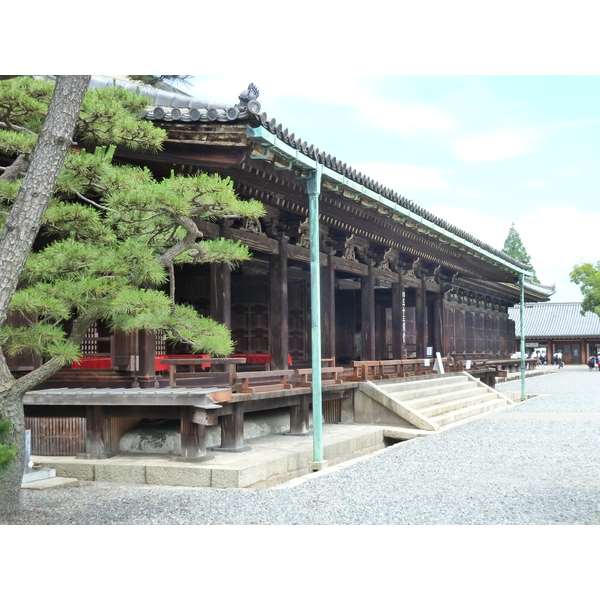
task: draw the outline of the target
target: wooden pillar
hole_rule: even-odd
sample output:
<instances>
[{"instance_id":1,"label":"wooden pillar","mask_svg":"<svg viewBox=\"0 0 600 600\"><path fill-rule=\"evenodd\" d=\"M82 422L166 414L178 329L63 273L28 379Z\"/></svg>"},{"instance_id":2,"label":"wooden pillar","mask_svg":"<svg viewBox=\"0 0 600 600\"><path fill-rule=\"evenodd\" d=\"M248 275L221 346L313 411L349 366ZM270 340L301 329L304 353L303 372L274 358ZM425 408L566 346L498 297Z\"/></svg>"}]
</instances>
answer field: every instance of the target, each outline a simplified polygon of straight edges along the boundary
<instances>
[{"instance_id":1,"label":"wooden pillar","mask_svg":"<svg viewBox=\"0 0 600 600\"><path fill-rule=\"evenodd\" d=\"M416 343L416 349L417 357L421 358L426 356L427 336L427 322L426 318L427 312L427 304L426 281L421 278L421 285L416 291L416 334L417 338Z\"/></svg>"},{"instance_id":2,"label":"wooden pillar","mask_svg":"<svg viewBox=\"0 0 600 600\"><path fill-rule=\"evenodd\" d=\"M309 429L310 399L310 394L306 394L300 397L300 405L290 406L290 434L302 435L308 433Z\"/></svg>"},{"instance_id":3,"label":"wooden pillar","mask_svg":"<svg viewBox=\"0 0 600 600\"><path fill-rule=\"evenodd\" d=\"M361 328L362 356L362 360L376 360L375 343L375 282L374 269L369 265L367 277L361 277L361 319L362 323Z\"/></svg>"},{"instance_id":4,"label":"wooden pillar","mask_svg":"<svg viewBox=\"0 0 600 600\"><path fill-rule=\"evenodd\" d=\"M327 264L322 270L322 283L321 294L322 300L321 315L322 357L329 358L335 357L336 351L335 325L336 321L335 306L335 270L333 262L333 258L330 253L327 257Z\"/></svg>"},{"instance_id":5,"label":"wooden pillar","mask_svg":"<svg viewBox=\"0 0 600 600\"><path fill-rule=\"evenodd\" d=\"M434 338L433 342L434 344L434 352L440 352L442 356L446 355L448 351L444 346L444 341L445 337L444 332L444 296L442 292L436 295L434 302L434 308L433 312L434 316L433 330Z\"/></svg>"},{"instance_id":6,"label":"wooden pillar","mask_svg":"<svg viewBox=\"0 0 600 600\"><path fill-rule=\"evenodd\" d=\"M232 415L224 415L220 417L221 431L221 443L220 450L240 451L247 449L244 445L244 438L243 425L244 421L243 402L236 402L231 404L232 410Z\"/></svg>"},{"instance_id":7,"label":"wooden pillar","mask_svg":"<svg viewBox=\"0 0 600 600\"><path fill-rule=\"evenodd\" d=\"M406 358L404 350L404 298L403 300L404 288L402 274L400 274L398 283L392 283L392 348L393 358L397 360Z\"/></svg>"},{"instance_id":8,"label":"wooden pillar","mask_svg":"<svg viewBox=\"0 0 600 600\"><path fill-rule=\"evenodd\" d=\"M137 362L136 358L138 354L138 336L136 332L130 333L125 333L118 331L113 334L111 342L111 367L118 371L135 371L137 368Z\"/></svg>"},{"instance_id":9,"label":"wooden pillar","mask_svg":"<svg viewBox=\"0 0 600 600\"><path fill-rule=\"evenodd\" d=\"M289 315L288 292L288 275L287 242L279 242L279 254L270 256L269 287L269 348L271 356L271 367L275 370L288 369L289 337Z\"/></svg>"},{"instance_id":10,"label":"wooden pillar","mask_svg":"<svg viewBox=\"0 0 600 600\"><path fill-rule=\"evenodd\" d=\"M210 307L211 317L216 321L223 324L230 329L231 327L231 272L228 266L221 264L210 264Z\"/></svg>"},{"instance_id":11,"label":"wooden pillar","mask_svg":"<svg viewBox=\"0 0 600 600\"><path fill-rule=\"evenodd\" d=\"M185 406L181 408L180 426L181 440L181 456L184 458L203 458L206 454L206 426L194 423L192 419L193 415L194 407L189 406Z\"/></svg>"},{"instance_id":12,"label":"wooden pillar","mask_svg":"<svg viewBox=\"0 0 600 600\"><path fill-rule=\"evenodd\" d=\"M100 457L107 456L104 440L107 440L108 428L108 419L105 415L104 406L95 405L86 407L86 454L92 456Z\"/></svg>"},{"instance_id":13,"label":"wooden pillar","mask_svg":"<svg viewBox=\"0 0 600 600\"><path fill-rule=\"evenodd\" d=\"M138 352L139 360L137 376L140 387L146 388L154 386L156 371L155 363L156 353L156 336L153 332L142 330L138 332Z\"/></svg>"}]
</instances>

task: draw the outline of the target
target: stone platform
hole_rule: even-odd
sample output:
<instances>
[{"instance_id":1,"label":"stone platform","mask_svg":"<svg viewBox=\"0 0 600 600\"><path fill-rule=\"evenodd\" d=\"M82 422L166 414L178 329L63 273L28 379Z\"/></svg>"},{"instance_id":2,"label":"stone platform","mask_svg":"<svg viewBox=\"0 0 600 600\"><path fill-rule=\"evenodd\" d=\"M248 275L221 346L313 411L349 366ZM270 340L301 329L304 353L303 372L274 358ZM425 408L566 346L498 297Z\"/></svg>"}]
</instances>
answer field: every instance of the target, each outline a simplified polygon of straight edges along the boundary
<instances>
[{"instance_id":1,"label":"stone platform","mask_svg":"<svg viewBox=\"0 0 600 600\"><path fill-rule=\"evenodd\" d=\"M249 440L250 450L239 452L209 451L207 459L200 462L190 462L164 456L123 454L104 459L90 459L71 457L48 457L32 456L33 461L45 468L56 469L57 478L76 479L80 481L95 481L174 486L227 488L267 488L307 474L320 469L313 465L313 435L303 436L277 434ZM351 424L324 424L323 429L323 457L328 467L371 453L384 448L384 428L380 426Z\"/></svg>"}]
</instances>

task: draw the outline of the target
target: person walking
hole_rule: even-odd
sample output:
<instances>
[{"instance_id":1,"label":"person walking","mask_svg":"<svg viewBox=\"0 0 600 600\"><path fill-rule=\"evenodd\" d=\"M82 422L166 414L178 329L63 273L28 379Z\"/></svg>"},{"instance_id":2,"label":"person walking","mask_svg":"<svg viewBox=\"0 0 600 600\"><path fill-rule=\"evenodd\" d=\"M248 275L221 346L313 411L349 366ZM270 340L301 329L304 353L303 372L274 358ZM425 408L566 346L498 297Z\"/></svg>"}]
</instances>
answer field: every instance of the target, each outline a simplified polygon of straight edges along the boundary
<instances>
[{"instance_id":1,"label":"person walking","mask_svg":"<svg viewBox=\"0 0 600 600\"><path fill-rule=\"evenodd\" d=\"M559 350L557 353L558 367L560 368L558 369L563 368L564 365L562 359L562 352Z\"/></svg>"}]
</instances>

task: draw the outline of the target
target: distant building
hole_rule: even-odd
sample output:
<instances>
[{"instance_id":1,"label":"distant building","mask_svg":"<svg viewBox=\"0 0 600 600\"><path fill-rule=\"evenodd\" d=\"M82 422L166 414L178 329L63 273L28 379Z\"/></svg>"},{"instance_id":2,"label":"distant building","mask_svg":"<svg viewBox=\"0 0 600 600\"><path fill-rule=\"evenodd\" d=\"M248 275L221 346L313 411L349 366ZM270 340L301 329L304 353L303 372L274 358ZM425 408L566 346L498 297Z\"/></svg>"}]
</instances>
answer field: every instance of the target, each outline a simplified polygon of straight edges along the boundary
<instances>
[{"instance_id":1,"label":"distant building","mask_svg":"<svg viewBox=\"0 0 600 600\"><path fill-rule=\"evenodd\" d=\"M537 348L546 348L550 362L553 354L561 350L564 364L584 364L590 354L597 354L600 349L600 317L591 311L581 315L581 303L575 302L569 302L561 303L551 302L549 303L526 303L524 307L524 323L525 345L528 355ZM521 330L520 317L520 309L517 305L508 309L509 318L515 321L515 332L516 350L520 349Z\"/></svg>"}]
</instances>

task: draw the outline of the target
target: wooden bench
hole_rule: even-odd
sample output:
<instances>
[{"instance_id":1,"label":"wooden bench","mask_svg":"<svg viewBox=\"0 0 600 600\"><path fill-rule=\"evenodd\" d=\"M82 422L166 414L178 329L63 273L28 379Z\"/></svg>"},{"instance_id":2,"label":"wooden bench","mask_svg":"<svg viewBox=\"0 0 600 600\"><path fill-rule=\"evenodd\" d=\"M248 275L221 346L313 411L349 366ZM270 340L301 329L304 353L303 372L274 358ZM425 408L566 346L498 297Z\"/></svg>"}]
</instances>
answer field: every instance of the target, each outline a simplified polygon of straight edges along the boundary
<instances>
[{"instance_id":1,"label":"wooden bench","mask_svg":"<svg viewBox=\"0 0 600 600\"><path fill-rule=\"evenodd\" d=\"M435 359L398 359L399 360L387 360L379 361L379 368L378 375L380 379L402 378L414 375L421 375L433 372L433 368L435 363ZM445 366L447 359L443 357L442 362ZM429 366L425 366L425 360L430 362Z\"/></svg>"},{"instance_id":2,"label":"wooden bench","mask_svg":"<svg viewBox=\"0 0 600 600\"><path fill-rule=\"evenodd\" d=\"M278 370L270 371L257 371L239 372L235 374L236 387L235 391L241 393L253 393L261 391L284 389L291 389L292 385L288 382L288 378L295 373L291 370Z\"/></svg>"},{"instance_id":3,"label":"wooden bench","mask_svg":"<svg viewBox=\"0 0 600 600\"><path fill-rule=\"evenodd\" d=\"M378 370L380 366L380 361L370 361L354 360L350 362L353 369L353 374L346 379L349 381L361 381L371 379L379 379Z\"/></svg>"},{"instance_id":4,"label":"wooden bench","mask_svg":"<svg viewBox=\"0 0 600 600\"><path fill-rule=\"evenodd\" d=\"M487 361L488 366L496 368L498 377L506 377L511 372L518 372L521 367L521 358L516 359L496 359ZM526 369L531 370L535 369L537 365L537 358L526 358L525 361Z\"/></svg>"},{"instance_id":5,"label":"wooden bench","mask_svg":"<svg viewBox=\"0 0 600 600\"><path fill-rule=\"evenodd\" d=\"M176 387L177 366L182 365L188 365L192 371L198 365L218 365L223 364L228 366L228 375L229 385L233 388L237 364L245 364L247 358L226 358L199 357L197 358L188 358L166 359L161 360L161 363L169 365L169 387Z\"/></svg>"},{"instance_id":6,"label":"wooden bench","mask_svg":"<svg viewBox=\"0 0 600 600\"><path fill-rule=\"evenodd\" d=\"M323 384L328 385L341 384L343 380L339 379L339 375L344 371L344 367L321 367L321 380ZM312 385L308 378L312 378L313 372L312 368L294 369L294 375L302 377L300 383L296 384L299 387L311 387Z\"/></svg>"}]
</instances>

